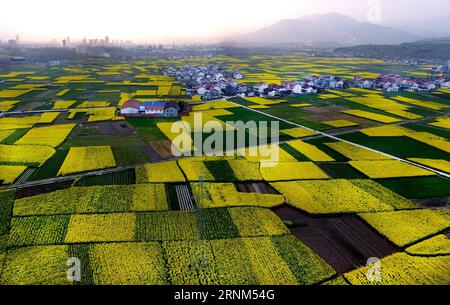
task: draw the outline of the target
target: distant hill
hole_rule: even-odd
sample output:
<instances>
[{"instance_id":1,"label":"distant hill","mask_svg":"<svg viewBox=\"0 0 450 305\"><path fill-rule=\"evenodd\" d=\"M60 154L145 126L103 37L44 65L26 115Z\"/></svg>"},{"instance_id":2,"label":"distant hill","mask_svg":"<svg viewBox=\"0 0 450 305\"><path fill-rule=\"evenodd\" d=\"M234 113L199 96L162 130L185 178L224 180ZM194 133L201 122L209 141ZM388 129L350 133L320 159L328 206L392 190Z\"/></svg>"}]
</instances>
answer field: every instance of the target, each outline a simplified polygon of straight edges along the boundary
<instances>
[{"instance_id":1,"label":"distant hill","mask_svg":"<svg viewBox=\"0 0 450 305\"><path fill-rule=\"evenodd\" d=\"M361 57L380 58L405 58L423 60L435 59L445 61L450 59L450 37L442 37L444 38L431 39L427 39L414 42L397 45L363 45L351 47L336 48L335 53L344 55L348 55Z\"/></svg>"},{"instance_id":2,"label":"distant hill","mask_svg":"<svg viewBox=\"0 0 450 305\"><path fill-rule=\"evenodd\" d=\"M396 44L413 41L421 38L403 31L381 25L377 25L366 22L359 22L347 16L335 13L330 14L318 15L309 16L301 19L289 19L280 21L277 23L248 34L242 35L237 39L241 42L260 44L290 44L294 43L301 44L308 46L351 46L365 44Z\"/></svg>"}]
</instances>

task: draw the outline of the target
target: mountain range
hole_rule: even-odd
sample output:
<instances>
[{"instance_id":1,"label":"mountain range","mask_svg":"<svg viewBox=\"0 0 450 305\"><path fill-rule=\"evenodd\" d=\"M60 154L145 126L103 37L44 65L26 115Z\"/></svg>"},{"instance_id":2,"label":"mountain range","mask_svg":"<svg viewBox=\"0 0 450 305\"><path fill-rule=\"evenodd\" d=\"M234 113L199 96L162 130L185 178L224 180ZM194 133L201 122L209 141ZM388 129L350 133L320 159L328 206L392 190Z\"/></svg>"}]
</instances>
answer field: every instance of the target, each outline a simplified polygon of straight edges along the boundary
<instances>
[{"instance_id":1,"label":"mountain range","mask_svg":"<svg viewBox=\"0 0 450 305\"><path fill-rule=\"evenodd\" d=\"M313 47L340 47L373 44L392 45L416 41L424 38L433 37L430 35L423 35L429 32L425 27L423 31L415 30L407 31L408 27L404 24L399 28L394 27L394 25L375 24L367 22L360 22L350 17L335 13L308 16L300 19L288 19L282 20L272 25L268 26L247 34L241 35L236 39L239 44L257 45L296 44ZM427 22L423 24L429 24L428 29L432 27L432 21ZM410 23L416 25L414 27L420 28L420 24ZM443 29L441 34L445 34L445 28L441 28Z\"/></svg>"}]
</instances>

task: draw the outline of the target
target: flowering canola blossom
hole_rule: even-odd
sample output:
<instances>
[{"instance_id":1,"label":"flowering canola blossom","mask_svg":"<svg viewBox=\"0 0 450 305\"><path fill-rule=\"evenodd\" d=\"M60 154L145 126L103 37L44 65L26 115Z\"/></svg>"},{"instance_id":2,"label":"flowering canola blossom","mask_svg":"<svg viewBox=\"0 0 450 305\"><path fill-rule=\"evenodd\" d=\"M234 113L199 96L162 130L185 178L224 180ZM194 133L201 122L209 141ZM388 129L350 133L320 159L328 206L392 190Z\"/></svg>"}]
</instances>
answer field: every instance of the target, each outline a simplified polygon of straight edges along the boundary
<instances>
[{"instance_id":1,"label":"flowering canola blossom","mask_svg":"<svg viewBox=\"0 0 450 305\"><path fill-rule=\"evenodd\" d=\"M192 188L195 198L201 198L201 207L214 208L224 207L243 206L268 207L274 207L283 204L284 200L283 196L272 194L245 193L238 191L233 183L209 183L203 191L207 192L206 196L202 193L198 184L193 183Z\"/></svg>"},{"instance_id":2,"label":"flowering canola blossom","mask_svg":"<svg viewBox=\"0 0 450 305\"><path fill-rule=\"evenodd\" d=\"M27 145L48 146L56 148L63 142L72 131L75 128L76 124L62 124L60 125L55 125L43 127L37 127L33 128L26 134L22 138L18 140L15 144L20 145Z\"/></svg>"},{"instance_id":3,"label":"flowering canola blossom","mask_svg":"<svg viewBox=\"0 0 450 305\"><path fill-rule=\"evenodd\" d=\"M399 246L405 246L422 239L437 233L449 227L450 227L450 211L446 210L410 210L406 211L401 211L363 214L359 215L379 232L393 242Z\"/></svg>"},{"instance_id":4,"label":"flowering canola blossom","mask_svg":"<svg viewBox=\"0 0 450 305\"><path fill-rule=\"evenodd\" d=\"M358 124L347 120L335 120L333 121L326 121L322 123L330 126L337 128L341 128L358 126Z\"/></svg>"},{"instance_id":5,"label":"flowering canola blossom","mask_svg":"<svg viewBox=\"0 0 450 305\"><path fill-rule=\"evenodd\" d=\"M282 134L288 135L294 138L301 138L313 136L318 134L317 132L304 128L300 127L296 127L298 128L295 128L284 130L281 131Z\"/></svg>"},{"instance_id":6,"label":"flowering canola blossom","mask_svg":"<svg viewBox=\"0 0 450 305\"><path fill-rule=\"evenodd\" d=\"M432 176L436 174L432 172L407 163L401 161L395 160L364 160L362 161L350 161L349 164L353 167L367 176L372 179L394 178L407 177Z\"/></svg>"},{"instance_id":7,"label":"flowering canola blossom","mask_svg":"<svg viewBox=\"0 0 450 305\"><path fill-rule=\"evenodd\" d=\"M113 243L111 244L95 244L90 247L89 252L90 261L93 272L92 276L93 284L98 285L161 285L168 284L166 278L166 268L162 248L159 243Z\"/></svg>"},{"instance_id":8,"label":"flowering canola blossom","mask_svg":"<svg viewBox=\"0 0 450 305\"><path fill-rule=\"evenodd\" d=\"M261 166L260 170L264 180L269 181L278 181L301 180L326 179L329 179L328 175L323 172L318 166L311 162L277 162L279 163L274 163L275 167Z\"/></svg>"},{"instance_id":9,"label":"flowering canola blossom","mask_svg":"<svg viewBox=\"0 0 450 305\"><path fill-rule=\"evenodd\" d=\"M63 164L59 170L58 176L103 169L108 168L117 167L111 147L107 146L93 146L91 147L71 147L67 156Z\"/></svg>"},{"instance_id":10,"label":"flowering canola blossom","mask_svg":"<svg viewBox=\"0 0 450 305\"><path fill-rule=\"evenodd\" d=\"M298 141L294 141L288 142L288 145L295 149L302 154L312 161L315 162L331 162L336 161L331 157L329 156L325 153L315 146L308 143L297 140Z\"/></svg>"},{"instance_id":11,"label":"flowering canola blossom","mask_svg":"<svg viewBox=\"0 0 450 305\"><path fill-rule=\"evenodd\" d=\"M50 147L36 146L12 145L0 145L0 162L21 163L37 163L41 165L55 153L55 149Z\"/></svg>"},{"instance_id":12,"label":"flowering canola blossom","mask_svg":"<svg viewBox=\"0 0 450 305\"><path fill-rule=\"evenodd\" d=\"M406 249L406 252L413 255L425 255L429 256L438 255L450 255L450 239L445 235L441 234L414 245Z\"/></svg>"},{"instance_id":13,"label":"flowering canola blossom","mask_svg":"<svg viewBox=\"0 0 450 305\"><path fill-rule=\"evenodd\" d=\"M137 183L170 183L185 182L186 180L181 170L178 166L176 161L167 161L169 162L164 162L152 164L147 165L136 168L136 175Z\"/></svg>"},{"instance_id":14,"label":"flowering canola blossom","mask_svg":"<svg viewBox=\"0 0 450 305\"><path fill-rule=\"evenodd\" d=\"M450 117L440 117L436 119L436 122L430 123L429 124L429 125L442 128L450 129Z\"/></svg>"},{"instance_id":15,"label":"flowering canola blossom","mask_svg":"<svg viewBox=\"0 0 450 305\"><path fill-rule=\"evenodd\" d=\"M161 211L168 210L168 202L164 184L141 184L139 185L121 185L80 187L76 187L19 199L15 201L13 212L13 216L53 215L71 214L105 213L135 211Z\"/></svg>"},{"instance_id":16,"label":"flowering canola blossom","mask_svg":"<svg viewBox=\"0 0 450 305\"><path fill-rule=\"evenodd\" d=\"M407 160L409 160L413 162L427 166L448 173L450 173L450 162L446 160L427 159L419 158L411 158Z\"/></svg>"},{"instance_id":17,"label":"flowering canola blossom","mask_svg":"<svg viewBox=\"0 0 450 305\"><path fill-rule=\"evenodd\" d=\"M417 132L401 126L393 125L387 125L385 126L375 127L362 130L360 131L368 136L375 137L402 137L404 136L434 147L444 151L450 154L450 141L444 138L438 136L431 133L425 132Z\"/></svg>"},{"instance_id":18,"label":"flowering canola blossom","mask_svg":"<svg viewBox=\"0 0 450 305\"><path fill-rule=\"evenodd\" d=\"M368 180L331 180L319 181L303 181L281 182L271 183L272 186L284 195L288 204L312 214L331 214L363 212L390 211L397 209L412 209L417 208L414 204L376 183Z\"/></svg>"},{"instance_id":19,"label":"flowering canola blossom","mask_svg":"<svg viewBox=\"0 0 450 305\"><path fill-rule=\"evenodd\" d=\"M362 148L361 147L344 142L334 142L332 143L326 143L326 145L351 160L387 160L391 159L391 158L380 153L375 152L368 149Z\"/></svg>"},{"instance_id":20,"label":"flowering canola blossom","mask_svg":"<svg viewBox=\"0 0 450 305\"><path fill-rule=\"evenodd\" d=\"M402 120L392 117L388 116L361 110L345 110L347 111L342 111L343 113L359 117L378 122L385 123L394 123L399 122Z\"/></svg>"},{"instance_id":21,"label":"flowering canola blossom","mask_svg":"<svg viewBox=\"0 0 450 305\"><path fill-rule=\"evenodd\" d=\"M4 185L5 184L11 184L15 182L22 174L27 168L26 166L20 166L0 165L0 181L2 181Z\"/></svg>"},{"instance_id":22,"label":"flowering canola blossom","mask_svg":"<svg viewBox=\"0 0 450 305\"><path fill-rule=\"evenodd\" d=\"M369 269L375 266L367 266L345 274L345 278L353 285L447 285L450 281L450 260L448 256L438 257L426 257L412 256L405 253L398 253L381 259L381 272L380 281L371 281L367 275L371 274Z\"/></svg>"}]
</instances>

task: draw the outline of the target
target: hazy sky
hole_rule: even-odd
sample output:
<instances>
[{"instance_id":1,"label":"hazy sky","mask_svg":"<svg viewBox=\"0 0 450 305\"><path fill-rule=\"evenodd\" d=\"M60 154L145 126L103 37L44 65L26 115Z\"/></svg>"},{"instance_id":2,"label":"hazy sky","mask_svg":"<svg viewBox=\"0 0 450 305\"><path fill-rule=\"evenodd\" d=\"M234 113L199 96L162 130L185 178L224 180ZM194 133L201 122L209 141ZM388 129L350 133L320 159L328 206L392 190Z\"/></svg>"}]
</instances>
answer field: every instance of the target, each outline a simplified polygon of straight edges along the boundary
<instances>
[{"instance_id":1,"label":"hazy sky","mask_svg":"<svg viewBox=\"0 0 450 305\"><path fill-rule=\"evenodd\" d=\"M193 38L225 36L248 32L286 18L297 18L305 15L332 12L337 12L349 15L359 20L376 17L383 21L420 19L432 16L440 16L450 11L450 0L303 0L227 0L223 1L207 0L38 0L4 0L0 5L0 38L5 39L12 38L17 34L24 40L47 40L55 38L59 40L69 35L72 39L89 38L101 38L108 34L113 39L131 39L135 41L146 41L155 42L159 40L169 41L183 37L189 39Z\"/></svg>"}]
</instances>

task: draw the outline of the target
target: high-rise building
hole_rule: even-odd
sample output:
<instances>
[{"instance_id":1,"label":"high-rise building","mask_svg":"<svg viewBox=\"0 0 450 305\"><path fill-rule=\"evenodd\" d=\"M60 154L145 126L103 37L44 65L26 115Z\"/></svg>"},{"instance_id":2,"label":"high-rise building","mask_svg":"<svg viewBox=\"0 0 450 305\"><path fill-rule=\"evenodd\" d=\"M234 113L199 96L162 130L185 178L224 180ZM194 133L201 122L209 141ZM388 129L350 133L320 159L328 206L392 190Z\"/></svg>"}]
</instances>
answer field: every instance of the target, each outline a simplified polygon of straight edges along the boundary
<instances>
[{"instance_id":1,"label":"high-rise building","mask_svg":"<svg viewBox=\"0 0 450 305\"><path fill-rule=\"evenodd\" d=\"M19 44L20 42L20 36L18 35L16 35L16 43Z\"/></svg>"},{"instance_id":2,"label":"high-rise building","mask_svg":"<svg viewBox=\"0 0 450 305\"><path fill-rule=\"evenodd\" d=\"M66 39L66 42L68 46L70 43L70 38L69 35Z\"/></svg>"},{"instance_id":3,"label":"high-rise building","mask_svg":"<svg viewBox=\"0 0 450 305\"><path fill-rule=\"evenodd\" d=\"M105 43L105 44L109 44L110 40L109 41L109 36L105 36L105 41L104 39Z\"/></svg>"},{"instance_id":4,"label":"high-rise building","mask_svg":"<svg viewBox=\"0 0 450 305\"><path fill-rule=\"evenodd\" d=\"M65 39L63 39L62 42L63 47L67 47L67 40Z\"/></svg>"},{"instance_id":5,"label":"high-rise building","mask_svg":"<svg viewBox=\"0 0 450 305\"><path fill-rule=\"evenodd\" d=\"M9 39L11 40L8 40L8 45L11 47L15 47L17 44L17 40L13 39Z\"/></svg>"}]
</instances>

